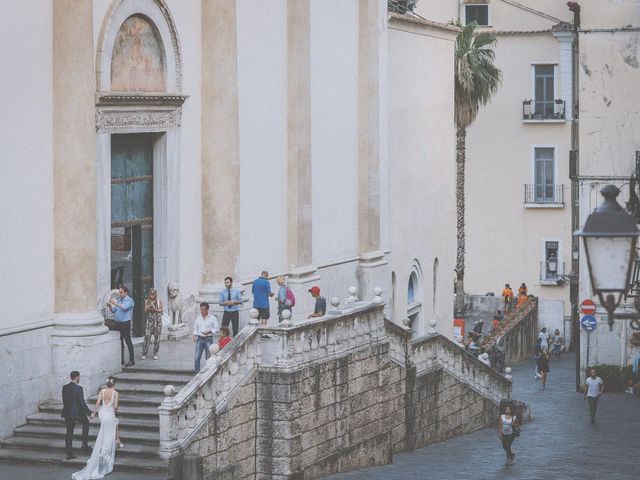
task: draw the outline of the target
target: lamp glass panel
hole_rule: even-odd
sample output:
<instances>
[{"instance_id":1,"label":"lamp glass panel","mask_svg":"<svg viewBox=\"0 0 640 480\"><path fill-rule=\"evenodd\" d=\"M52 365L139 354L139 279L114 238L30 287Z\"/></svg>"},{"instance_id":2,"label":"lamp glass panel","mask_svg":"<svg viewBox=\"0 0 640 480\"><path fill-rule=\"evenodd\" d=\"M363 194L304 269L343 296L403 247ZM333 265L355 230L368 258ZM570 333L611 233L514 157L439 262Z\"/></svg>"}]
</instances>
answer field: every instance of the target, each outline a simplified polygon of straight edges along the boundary
<instances>
[{"instance_id":1,"label":"lamp glass panel","mask_svg":"<svg viewBox=\"0 0 640 480\"><path fill-rule=\"evenodd\" d=\"M584 237L594 290L617 291L625 291L628 283L629 263L631 259L631 250L634 239L627 237Z\"/></svg>"}]
</instances>

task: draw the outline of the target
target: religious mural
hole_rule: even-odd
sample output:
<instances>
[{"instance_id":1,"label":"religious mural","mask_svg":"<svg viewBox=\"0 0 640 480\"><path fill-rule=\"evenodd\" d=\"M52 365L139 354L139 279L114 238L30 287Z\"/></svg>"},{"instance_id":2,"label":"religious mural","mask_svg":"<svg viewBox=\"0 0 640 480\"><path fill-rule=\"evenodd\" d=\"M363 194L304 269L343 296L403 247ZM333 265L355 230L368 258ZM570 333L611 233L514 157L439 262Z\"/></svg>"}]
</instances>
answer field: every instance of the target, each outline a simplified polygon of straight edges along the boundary
<instances>
[{"instance_id":1,"label":"religious mural","mask_svg":"<svg viewBox=\"0 0 640 480\"><path fill-rule=\"evenodd\" d=\"M111 91L124 92L160 92L166 90L164 49L157 29L146 17L135 15L128 18L121 27L116 37L111 63Z\"/></svg>"}]
</instances>

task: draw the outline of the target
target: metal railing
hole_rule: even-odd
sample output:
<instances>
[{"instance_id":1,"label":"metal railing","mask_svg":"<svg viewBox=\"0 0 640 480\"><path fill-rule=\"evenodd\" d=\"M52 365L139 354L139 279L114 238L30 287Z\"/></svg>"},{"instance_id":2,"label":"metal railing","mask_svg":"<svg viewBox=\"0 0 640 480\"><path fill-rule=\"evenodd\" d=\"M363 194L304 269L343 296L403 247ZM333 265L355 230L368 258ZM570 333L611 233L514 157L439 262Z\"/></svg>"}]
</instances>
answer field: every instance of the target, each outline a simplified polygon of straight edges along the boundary
<instances>
[{"instance_id":1,"label":"metal railing","mask_svg":"<svg viewBox=\"0 0 640 480\"><path fill-rule=\"evenodd\" d=\"M524 184L524 204L564 204L564 185L562 184L553 185L531 184Z\"/></svg>"},{"instance_id":2,"label":"metal railing","mask_svg":"<svg viewBox=\"0 0 640 480\"><path fill-rule=\"evenodd\" d=\"M523 120L539 121L550 120L563 120L567 117L565 116L566 106L566 101L559 99L552 101L544 101L524 100L522 110Z\"/></svg>"},{"instance_id":3,"label":"metal railing","mask_svg":"<svg viewBox=\"0 0 640 480\"><path fill-rule=\"evenodd\" d=\"M551 262L548 261L544 262L540 262L540 281L553 281L558 280L565 275L565 262Z\"/></svg>"}]
</instances>

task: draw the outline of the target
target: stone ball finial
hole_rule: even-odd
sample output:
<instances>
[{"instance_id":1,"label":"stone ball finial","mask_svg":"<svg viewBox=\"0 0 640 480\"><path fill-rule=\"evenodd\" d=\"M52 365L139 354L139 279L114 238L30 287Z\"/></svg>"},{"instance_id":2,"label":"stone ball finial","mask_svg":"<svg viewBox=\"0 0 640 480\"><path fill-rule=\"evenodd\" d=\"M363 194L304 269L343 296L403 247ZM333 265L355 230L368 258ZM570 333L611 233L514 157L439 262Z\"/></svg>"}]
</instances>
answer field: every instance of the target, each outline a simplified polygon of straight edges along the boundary
<instances>
[{"instance_id":1,"label":"stone ball finial","mask_svg":"<svg viewBox=\"0 0 640 480\"><path fill-rule=\"evenodd\" d=\"M249 311L250 321L248 322L252 325L256 325L259 323L257 319L258 319L259 313L257 309L255 308L251 308Z\"/></svg>"},{"instance_id":2,"label":"stone ball finial","mask_svg":"<svg viewBox=\"0 0 640 480\"><path fill-rule=\"evenodd\" d=\"M356 287L352 286L348 289L349 296L347 300L348 303L354 303L358 301L357 295L357 291Z\"/></svg>"},{"instance_id":3,"label":"stone ball finial","mask_svg":"<svg viewBox=\"0 0 640 480\"><path fill-rule=\"evenodd\" d=\"M376 303L383 303L383 300L381 296L383 290L379 287L375 287L377 288L374 288L374 295L373 302Z\"/></svg>"},{"instance_id":4,"label":"stone ball finial","mask_svg":"<svg viewBox=\"0 0 640 480\"><path fill-rule=\"evenodd\" d=\"M335 296L331 298L331 305L337 310L339 307L340 303L340 299L336 296Z\"/></svg>"},{"instance_id":5,"label":"stone ball finial","mask_svg":"<svg viewBox=\"0 0 640 480\"><path fill-rule=\"evenodd\" d=\"M512 368L510 367L506 367L505 369L505 373L508 375L512 373Z\"/></svg>"},{"instance_id":6,"label":"stone ball finial","mask_svg":"<svg viewBox=\"0 0 640 480\"><path fill-rule=\"evenodd\" d=\"M408 318L404 318L402 322L404 326L408 327L409 329L411 326L411 320Z\"/></svg>"},{"instance_id":7,"label":"stone ball finial","mask_svg":"<svg viewBox=\"0 0 640 480\"><path fill-rule=\"evenodd\" d=\"M281 325L284 326L289 326L292 324L291 319L291 311L287 309L286 309L282 311L282 320Z\"/></svg>"},{"instance_id":8,"label":"stone ball finial","mask_svg":"<svg viewBox=\"0 0 640 480\"><path fill-rule=\"evenodd\" d=\"M174 386L172 385L166 385L164 388L164 395L168 397L173 396L176 394L176 390Z\"/></svg>"},{"instance_id":9,"label":"stone ball finial","mask_svg":"<svg viewBox=\"0 0 640 480\"><path fill-rule=\"evenodd\" d=\"M220 348L218 344L216 343L214 343L209 346L209 350L210 354L214 356L218 354L220 350Z\"/></svg>"}]
</instances>

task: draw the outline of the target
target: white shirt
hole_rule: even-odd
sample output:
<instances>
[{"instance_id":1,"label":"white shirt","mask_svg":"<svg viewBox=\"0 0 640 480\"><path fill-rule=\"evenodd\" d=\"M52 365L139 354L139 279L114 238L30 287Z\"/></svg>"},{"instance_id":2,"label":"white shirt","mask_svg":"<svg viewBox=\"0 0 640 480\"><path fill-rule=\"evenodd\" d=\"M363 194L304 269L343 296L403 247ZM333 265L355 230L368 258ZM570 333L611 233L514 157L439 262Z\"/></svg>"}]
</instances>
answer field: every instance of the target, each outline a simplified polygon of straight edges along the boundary
<instances>
[{"instance_id":1,"label":"white shirt","mask_svg":"<svg viewBox=\"0 0 640 480\"><path fill-rule=\"evenodd\" d=\"M546 333L542 332L540 332L538 336L539 339L540 337L541 343L541 347L546 348L544 347L548 347L548 337Z\"/></svg>"},{"instance_id":2,"label":"white shirt","mask_svg":"<svg viewBox=\"0 0 640 480\"><path fill-rule=\"evenodd\" d=\"M219 329L216 317L210 314L204 319L201 314L196 317L194 325L193 335L201 337L208 337L215 333L218 333Z\"/></svg>"},{"instance_id":3,"label":"white shirt","mask_svg":"<svg viewBox=\"0 0 640 480\"><path fill-rule=\"evenodd\" d=\"M587 397L598 398L600 394L600 387L603 383L603 381L599 376L594 379L592 377L588 377L585 382L588 388Z\"/></svg>"}]
</instances>

